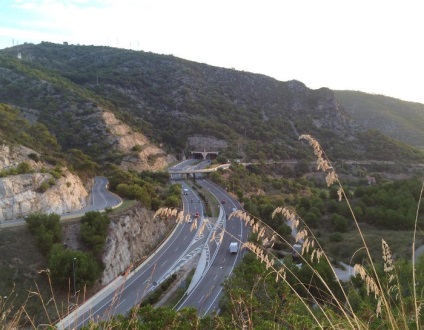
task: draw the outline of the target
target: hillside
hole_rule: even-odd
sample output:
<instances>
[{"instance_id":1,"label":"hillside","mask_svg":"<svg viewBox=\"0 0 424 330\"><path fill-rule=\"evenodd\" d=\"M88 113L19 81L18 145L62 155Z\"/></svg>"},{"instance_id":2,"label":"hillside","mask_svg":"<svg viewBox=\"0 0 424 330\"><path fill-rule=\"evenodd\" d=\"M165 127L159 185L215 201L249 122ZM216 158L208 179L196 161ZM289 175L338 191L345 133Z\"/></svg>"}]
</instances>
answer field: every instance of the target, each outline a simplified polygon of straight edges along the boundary
<instances>
[{"instance_id":1,"label":"hillside","mask_svg":"<svg viewBox=\"0 0 424 330\"><path fill-rule=\"evenodd\" d=\"M419 103L409 102L381 95L374 95L356 91L334 91L336 97L345 110L355 121L359 123L367 129L378 129L384 134L398 140L413 146L424 147L424 105Z\"/></svg>"},{"instance_id":2,"label":"hillside","mask_svg":"<svg viewBox=\"0 0 424 330\"><path fill-rule=\"evenodd\" d=\"M377 159L384 160L401 159L407 162L423 162L423 154L405 145L392 140L377 132L369 132L348 116L338 104L333 92L328 89L311 90L299 81L282 82L266 76L215 67L170 56L106 47L61 45L48 43L42 43L38 45L26 44L0 51L0 101L18 107L27 118L43 123L56 136L59 144L66 150L76 147L100 163L112 162L126 169L158 169L172 162L172 155L189 154L188 140L195 134L221 141L229 147L222 151L229 158L242 158L247 160L286 159L309 157L297 139L300 134L307 133L316 137L332 159ZM118 133L105 118L110 118L121 127Z\"/></svg>"}]
</instances>

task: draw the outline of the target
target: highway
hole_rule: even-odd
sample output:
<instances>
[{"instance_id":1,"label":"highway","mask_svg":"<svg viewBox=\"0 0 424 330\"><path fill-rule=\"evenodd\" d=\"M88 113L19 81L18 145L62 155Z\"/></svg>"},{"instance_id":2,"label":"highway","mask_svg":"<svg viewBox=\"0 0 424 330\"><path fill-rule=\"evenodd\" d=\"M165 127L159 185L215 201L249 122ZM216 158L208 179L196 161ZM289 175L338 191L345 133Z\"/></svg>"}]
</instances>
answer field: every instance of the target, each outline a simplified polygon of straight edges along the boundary
<instances>
[{"instance_id":1,"label":"highway","mask_svg":"<svg viewBox=\"0 0 424 330\"><path fill-rule=\"evenodd\" d=\"M211 193L220 207L220 214L213 228L210 232L203 247L202 253L192 282L185 295L175 307L178 310L187 307L193 307L197 309L200 316L215 312L219 312L219 301L222 295L222 284L226 277L230 276L234 268L240 261L243 254L243 250L236 254L229 254L229 248L230 242L237 241L240 245L247 240L248 233L240 218L234 217L227 222L227 217L235 210L242 209L240 204L227 193L224 189L209 181L197 178L195 182ZM208 161L204 161L194 166L187 166L182 169L173 169L173 172L188 173L201 173L202 169L211 163ZM215 230L215 237L212 236ZM220 233L224 233L221 238Z\"/></svg>"},{"instance_id":2,"label":"highway","mask_svg":"<svg viewBox=\"0 0 424 330\"><path fill-rule=\"evenodd\" d=\"M243 251L240 251L236 254L230 254L229 249L230 242L237 241L239 245L247 240L247 231L244 225L239 218L233 218L227 221L227 216L237 209L241 209L240 204L226 193L223 189L212 183L206 180L197 180L196 182L214 195L220 205L222 216L219 220L216 227L216 236L212 241L208 239L204 248L206 252L202 255L199 264L203 269L199 280L195 283L193 288L190 288L186 294L176 307L177 311L185 307L193 307L197 309L200 316L215 312L219 312L219 301L222 294L222 284L226 277L230 276L233 269L242 258ZM222 238L219 234L224 231ZM201 259L206 257L206 261Z\"/></svg>"},{"instance_id":3,"label":"highway","mask_svg":"<svg viewBox=\"0 0 424 330\"><path fill-rule=\"evenodd\" d=\"M112 315L125 314L132 308L138 304L144 297L150 293L167 278L179 269L194 254L198 252L202 242L199 242L200 238L197 231L190 231L191 223L184 223L180 225L177 225L173 233L160 247L156 252L133 272L128 275L121 276L105 290L107 292L91 298L77 310L62 322L60 328L79 328L86 324L91 320L103 320L107 319ZM193 206L189 210L195 210L199 206ZM194 197L190 194L186 197L191 198ZM185 202L186 205L190 204Z\"/></svg>"},{"instance_id":4,"label":"highway","mask_svg":"<svg viewBox=\"0 0 424 330\"><path fill-rule=\"evenodd\" d=\"M82 304L56 326L60 329L79 328L87 324L91 320L104 320L113 315L125 314L164 281L170 276L177 271L188 261L193 257L201 252L205 241L205 236L211 226L206 226L206 230L200 234L203 218L203 208L198 197L190 186L182 183L183 187L188 191L188 195L182 195L183 208L185 212L193 215L199 212L199 218L192 217L192 221L198 221L197 230L191 230L193 222L182 223L177 225L172 233L164 243L147 259L134 271L126 275L120 276L98 294ZM193 161L186 161L176 167L189 167Z\"/></svg>"},{"instance_id":5,"label":"highway","mask_svg":"<svg viewBox=\"0 0 424 330\"><path fill-rule=\"evenodd\" d=\"M196 179L197 183L212 193L220 206L220 215L215 222L205 220L202 204L195 191L184 181L179 181L188 194L182 194L183 211L192 215L199 213L199 217L191 217L192 221L198 221L196 230L192 230L192 222L178 224L164 243L134 271L119 277L99 293L81 305L57 325L59 329L78 328L88 324L89 320L104 320L113 315L126 314L153 290L197 254L201 256L192 282L185 295L176 308L180 309L187 306L196 307L201 316L218 310L218 304L222 291L221 284L241 258L242 252L233 255L228 252L229 242L239 239L243 242L247 237L247 233L243 224L237 219L232 219L227 223L226 217L235 209L239 209L240 205L228 195L225 191L209 181L202 179ZM186 170L206 166L207 162L197 163L193 160L187 160L173 167L174 170ZM218 235L211 241L214 229L217 233L226 230L221 240ZM172 183L180 179L180 175L172 174L171 179ZM202 232L200 232L204 220L206 222Z\"/></svg>"}]
</instances>

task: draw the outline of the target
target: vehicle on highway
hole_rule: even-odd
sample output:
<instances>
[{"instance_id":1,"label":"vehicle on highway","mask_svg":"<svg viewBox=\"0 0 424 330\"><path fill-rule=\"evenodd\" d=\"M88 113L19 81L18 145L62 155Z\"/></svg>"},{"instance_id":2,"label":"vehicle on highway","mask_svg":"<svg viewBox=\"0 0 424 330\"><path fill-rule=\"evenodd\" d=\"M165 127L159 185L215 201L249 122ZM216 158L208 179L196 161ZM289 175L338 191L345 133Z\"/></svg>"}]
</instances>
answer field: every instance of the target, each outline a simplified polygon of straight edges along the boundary
<instances>
[{"instance_id":1,"label":"vehicle on highway","mask_svg":"<svg viewBox=\"0 0 424 330\"><path fill-rule=\"evenodd\" d=\"M188 189L184 188L183 190L183 194L186 195L188 195L189 192Z\"/></svg>"},{"instance_id":2,"label":"vehicle on highway","mask_svg":"<svg viewBox=\"0 0 424 330\"><path fill-rule=\"evenodd\" d=\"M223 200L222 199L221 204L226 204L226 202L227 201Z\"/></svg>"},{"instance_id":3,"label":"vehicle on highway","mask_svg":"<svg viewBox=\"0 0 424 330\"><path fill-rule=\"evenodd\" d=\"M229 248L230 253L232 254L236 254L238 251L238 243L236 242L231 242Z\"/></svg>"},{"instance_id":4,"label":"vehicle on highway","mask_svg":"<svg viewBox=\"0 0 424 330\"><path fill-rule=\"evenodd\" d=\"M196 212L195 214L195 218L198 218L200 214L198 213L200 212Z\"/></svg>"}]
</instances>

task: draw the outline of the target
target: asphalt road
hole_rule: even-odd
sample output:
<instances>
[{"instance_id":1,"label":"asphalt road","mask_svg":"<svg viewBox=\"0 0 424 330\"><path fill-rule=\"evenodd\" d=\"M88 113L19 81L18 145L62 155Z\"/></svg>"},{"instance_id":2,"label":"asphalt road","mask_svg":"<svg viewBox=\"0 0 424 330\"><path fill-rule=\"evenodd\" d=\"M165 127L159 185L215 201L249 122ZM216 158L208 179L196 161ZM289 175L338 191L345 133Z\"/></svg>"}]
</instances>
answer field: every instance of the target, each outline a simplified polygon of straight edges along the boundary
<instances>
[{"instance_id":1,"label":"asphalt road","mask_svg":"<svg viewBox=\"0 0 424 330\"><path fill-rule=\"evenodd\" d=\"M219 301L222 294L222 282L229 276L242 257L244 251L240 251L236 254L230 254L229 249L230 242L237 241L239 245L247 240L247 231L244 225L239 218L234 218L227 220L227 216L237 209L241 209L240 204L230 196L228 195L226 191L214 184L206 180L198 180L197 182L214 195L220 205L223 215L221 221L218 222L216 230L216 238L211 241L209 239L204 249L208 249L206 264L200 279L192 290L186 293L186 295L175 308L178 310L185 307L193 307L197 309L200 316L215 312L219 312ZM222 238L218 234L224 231Z\"/></svg>"},{"instance_id":2,"label":"asphalt road","mask_svg":"<svg viewBox=\"0 0 424 330\"><path fill-rule=\"evenodd\" d=\"M150 293L168 277L178 270L190 258L193 253L197 253L196 246L201 246L197 232L190 230L191 223L183 223L185 224L177 225L173 233L158 250L135 271L126 276L120 276L114 286L109 286L106 294L100 295L89 300L84 304L72 315L60 324L59 328L79 328L86 324L91 320L103 320L107 319L112 315L125 314L145 297Z\"/></svg>"},{"instance_id":3,"label":"asphalt road","mask_svg":"<svg viewBox=\"0 0 424 330\"><path fill-rule=\"evenodd\" d=\"M200 253L204 245L209 226L206 227L206 231L200 233L199 231L202 226L203 216L203 208L199 198L191 187L181 182L184 188L188 191L188 195L182 195L182 199L184 211L192 215L192 222L183 223L177 225L172 233L162 245L146 260L134 271L127 275L119 277L98 294L79 306L79 308L69 315L57 325L59 329L75 328L79 328L86 324L91 320L103 320L107 319L112 315L125 314L171 275L176 272L189 260L195 255ZM186 167L191 166L191 160L179 165L181 167ZM198 222L196 230L192 230L192 226L194 221ZM199 213L199 217L194 218L195 213Z\"/></svg>"},{"instance_id":4,"label":"asphalt road","mask_svg":"<svg viewBox=\"0 0 424 330\"><path fill-rule=\"evenodd\" d=\"M120 276L106 288L83 304L60 323L56 326L60 329L66 328L80 328L91 320L103 320L108 318L112 315L125 314L171 275L177 271L189 260L196 255L201 254L201 259L193 281L187 293L176 307L180 309L187 306L195 307L201 316L218 310L219 299L222 294L221 284L231 273L234 267L241 260L242 252L230 255L228 248L231 241L239 240L245 241L247 237L246 229L239 219L226 220L227 216L235 209L239 209L240 205L234 200L222 189L210 182L199 178L196 182L201 185L215 196L221 208L220 216L215 223L207 221L203 231L199 232L205 220L202 203L191 184L187 185L184 181L179 181L187 191L187 195L183 194L182 199L184 211L191 214L192 222L177 225L172 233L160 247L133 272L128 275ZM206 165L207 162L195 165L196 161L188 160L173 167L177 169L199 168ZM225 230L221 241L218 237L211 241L213 229L218 233ZM196 230L191 229L194 221L198 221ZM180 179L179 175L172 175L172 180ZM199 217L194 217L195 213L199 213ZM225 201L224 205L220 201Z\"/></svg>"}]
</instances>

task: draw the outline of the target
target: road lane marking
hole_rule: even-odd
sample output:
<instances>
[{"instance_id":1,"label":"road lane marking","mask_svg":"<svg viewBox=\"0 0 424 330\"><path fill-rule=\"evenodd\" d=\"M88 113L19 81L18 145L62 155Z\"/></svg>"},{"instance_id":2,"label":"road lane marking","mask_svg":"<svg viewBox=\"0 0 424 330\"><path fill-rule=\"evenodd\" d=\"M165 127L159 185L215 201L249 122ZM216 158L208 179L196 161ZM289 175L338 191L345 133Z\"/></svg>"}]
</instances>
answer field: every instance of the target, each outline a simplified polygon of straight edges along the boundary
<instances>
[{"instance_id":1,"label":"road lane marking","mask_svg":"<svg viewBox=\"0 0 424 330\"><path fill-rule=\"evenodd\" d=\"M115 309L119 307L123 302L125 302L126 299L125 299L121 300L121 301L115 308Z\"/></svg>"}]
</instances>

